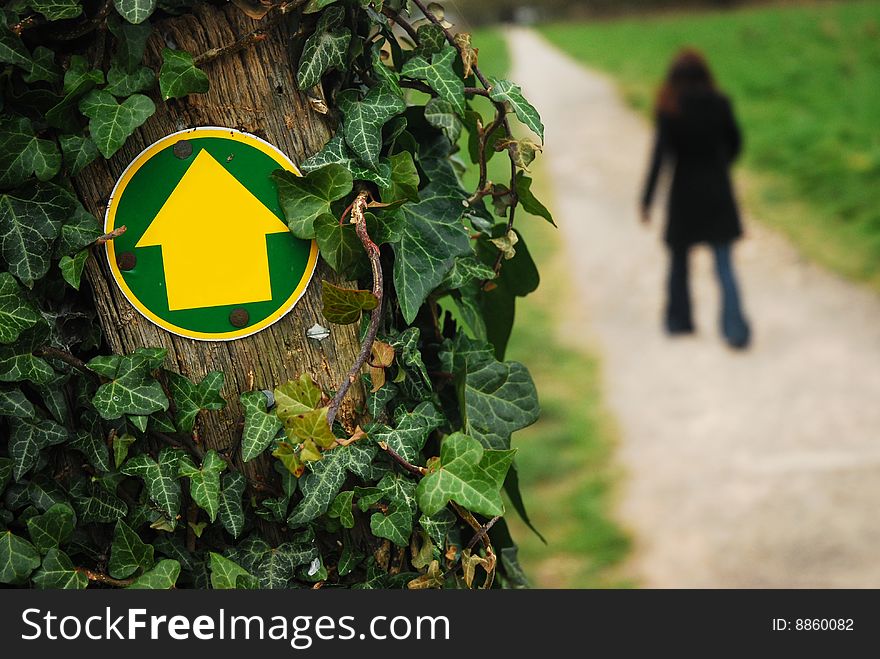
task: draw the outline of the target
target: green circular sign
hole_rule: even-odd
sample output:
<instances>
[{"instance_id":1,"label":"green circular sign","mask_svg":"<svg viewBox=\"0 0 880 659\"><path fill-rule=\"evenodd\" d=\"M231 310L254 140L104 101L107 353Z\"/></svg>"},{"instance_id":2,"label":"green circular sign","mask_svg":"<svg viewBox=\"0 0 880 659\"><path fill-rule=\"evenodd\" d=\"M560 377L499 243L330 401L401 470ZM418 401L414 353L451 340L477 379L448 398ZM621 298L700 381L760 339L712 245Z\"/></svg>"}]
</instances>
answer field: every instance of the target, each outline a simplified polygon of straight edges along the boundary
<instances>
[{"instance_id":1,"label":"green circular sign","mask_svg":"<svg viewBox=\"0 0 880 659\"><path fill-rule=\"evenodd\" d=\"M105 217L105 232L124 225L127 231L107 243L107 255L113 276L128 300L150 321L175 334L198 340L230 340L256 333L283 317L302 296L314 272L318 251L316 242L295 238L288 230L270 174L280 168L299 173L289 159L277 148L254 136L228 128L202 127L174 133L149 146L127 167L114 188Z\"/></svg>"}]
</instances>

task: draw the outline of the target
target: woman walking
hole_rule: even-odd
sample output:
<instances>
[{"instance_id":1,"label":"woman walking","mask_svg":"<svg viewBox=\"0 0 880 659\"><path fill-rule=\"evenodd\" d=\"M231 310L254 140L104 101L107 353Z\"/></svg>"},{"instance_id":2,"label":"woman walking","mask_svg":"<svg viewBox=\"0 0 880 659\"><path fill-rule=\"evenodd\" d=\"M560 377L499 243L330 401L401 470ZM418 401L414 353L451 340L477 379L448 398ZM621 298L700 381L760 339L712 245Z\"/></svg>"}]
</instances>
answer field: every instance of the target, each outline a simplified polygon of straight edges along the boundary
<instances>
[{"instance_id":1,"label":"woman walking","mask_svg":"<svg viewBox=\"0 0 880 659\"><path fill-rule=\"evenodd\" d=\"M728 99L716 89L711 73L703 56L697 50L685 49L676 56L658 95L656 107L656 139L642 201L642 221L649 221L650 209L661 167L667 160L673 167L665 238L670 254L670 262L665 323L669 334L685 334L694 332L689 287L689 254L691 246L707 242L714 252L717 275L722 294L721 330L728 344L737 349L748 347L750 330L742 311L732 260L732 244L742 233L739 214L730 183L729 169L741 148L741 136Z\"/></svg>"}]
</instances>

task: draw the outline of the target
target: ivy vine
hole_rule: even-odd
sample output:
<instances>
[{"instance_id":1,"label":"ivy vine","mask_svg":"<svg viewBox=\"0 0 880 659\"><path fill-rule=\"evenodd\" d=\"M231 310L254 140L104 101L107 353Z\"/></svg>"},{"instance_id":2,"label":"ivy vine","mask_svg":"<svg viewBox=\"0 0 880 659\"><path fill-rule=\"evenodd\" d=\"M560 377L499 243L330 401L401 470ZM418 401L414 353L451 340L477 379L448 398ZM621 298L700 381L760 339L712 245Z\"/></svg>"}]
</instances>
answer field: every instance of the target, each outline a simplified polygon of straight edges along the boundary
<instances>
[{"instance_id":1,"label":"ivy vine","mask_svg":"<svg viewBox=\"0 0 880 659\"><path fill-rule=\"evenodd\" d=\"M504 519L503 493L528 523L517 485L511 434L538 419L537 393L524 365L503 360L516 298L535 290L539 275L514 224L517 208L552 222L549 212L533 195L527 168L539 150L544 130L537 112L512 82L483 75L469 34L451 32L439 6L418 0L295 0L234 3L258 22L254 31L204 54L164 48L158 71L144 63L153 24L193 9L194 0L10 0L0 12L0 490L0 583L41 588L288 588L318 585L364 588L515 587L525 584ZM88 176L92 161L111 158L164 102L209 90L203 64L258 45L283 20L293 25L296 80L304 92L320 84L327 102L314 105L337 126L328 144L301 164L302 177L279 171L273 175L291 233L318 243L322 259L359 289L322 282L323 314L330 323L359 324L361 352L336 391L323 391L306 375L268 391L242 391L243 431L234 455L211 450L199 433L199 417L223 409L224 373L212 372L196 383L170 369L162 349L144 347L126 355L108 354L83 270L98 247L125 229L102 235L99 221L80 204L70 178ZM347 431L335 418L341 402L354 385L367 393L359 427ZM237 466L269 452L275 473L257 481L246 477ZM486 163L500 153L510 161L508 180L491 182ZM460 173L476 167L479 182L472 192L462 188Z\"/></svg>"}]
</instances>

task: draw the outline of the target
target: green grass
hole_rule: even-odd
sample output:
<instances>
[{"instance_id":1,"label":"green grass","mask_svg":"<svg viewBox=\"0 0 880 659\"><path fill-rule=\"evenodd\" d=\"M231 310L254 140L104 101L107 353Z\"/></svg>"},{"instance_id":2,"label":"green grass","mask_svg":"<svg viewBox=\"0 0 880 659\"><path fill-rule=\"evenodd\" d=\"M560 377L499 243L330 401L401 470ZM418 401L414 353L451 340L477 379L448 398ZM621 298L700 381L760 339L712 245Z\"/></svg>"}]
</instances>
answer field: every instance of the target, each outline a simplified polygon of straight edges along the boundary
<instances>
[{"instance_id":1,"label":"green grass","mask_svg":"<svg viewBox=\"0 0 880 659\"><path fill-rule=\"evenodd\" d=\"M674 52L684 44L699 47L708 55L721 87L731 95L745 131L746 202L761 219L784 230L810 256L848 276L880 285L880 34L880 2L856 2L805 6L750 9L719 13L661 15L573 25L548 25L541 30L552 42L579 59L615 75L628 101L648 114L655 90Z\"/></svg>"},{"instance_id":2,"label":"green grass","mask_svg":"<svg viewBox=\"0 0 880 659\"><path fill-rule=\"evenodd\" d=\"M616 437L613 426L603 407L600 389L600 365L593 355L562 337L567 321L565 310L579 304L568 284L559 232L543 220L520 213L516 222L543 277L538 291L517 301L516 321L506 357L523 362L530 369L539 393L543 413L536 424L514 435L522 494L533 521L547 539L546 545L516 518L514 511L508 515L524 568L535 586L561 588L629 586L619 575L619 565L629 552L629 539L611 518L615 486L620 477L611 461ZM473 35L473 44L480 48L479 65L486 74L503 75L509 68L505 43L498 32L486 31ZM489 163L489 179L506 183L510 166L504 154L496 154ZM535 193L552 206L540 175L540 157L533 167ZM465 185L476 187L476 174L470 171ZM477 106L488 118L490 105Z\"/></svg>"}]
</instances>

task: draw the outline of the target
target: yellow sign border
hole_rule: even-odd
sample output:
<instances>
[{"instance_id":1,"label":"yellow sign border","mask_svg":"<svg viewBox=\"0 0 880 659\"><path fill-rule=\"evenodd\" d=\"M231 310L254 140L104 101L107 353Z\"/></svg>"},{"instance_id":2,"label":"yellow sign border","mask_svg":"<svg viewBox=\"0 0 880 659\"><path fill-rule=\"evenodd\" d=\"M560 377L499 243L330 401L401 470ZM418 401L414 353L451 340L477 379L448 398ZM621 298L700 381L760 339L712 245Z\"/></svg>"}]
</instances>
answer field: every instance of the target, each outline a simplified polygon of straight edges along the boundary
<instances>
[{"instance_id":1,"label":"yellow sign border","mask_svg":"<svg viewBox=\"0 0 880 659\"><path fill-rule=\"evenodd\" d=\"M141 315L163 329L181 337L204 341L227 341L246 337L265 329L282 318L295 306L306 290L316 269L318 250L317 242L312 240L306 270L294 291L276 311L255 325L222 333L199 332L179 327L159 317L142 304L127 285L117 265L113 240L106 242L108 263L114 279L126 298ZM105 214L104 231L108 233L114 229L118 202L128 184L143 164L158 152L172 145L187 135L198 134L198 137L213 137L230 139L252 146L270 157L282 168L301 176L300 172L290 159L276 147L254 135L233 129L212 126L186 129L167 135L144 149L126 168L113 188Z\"/></svg>"}]
</instances>

